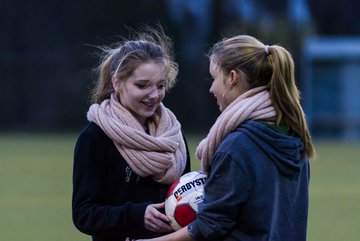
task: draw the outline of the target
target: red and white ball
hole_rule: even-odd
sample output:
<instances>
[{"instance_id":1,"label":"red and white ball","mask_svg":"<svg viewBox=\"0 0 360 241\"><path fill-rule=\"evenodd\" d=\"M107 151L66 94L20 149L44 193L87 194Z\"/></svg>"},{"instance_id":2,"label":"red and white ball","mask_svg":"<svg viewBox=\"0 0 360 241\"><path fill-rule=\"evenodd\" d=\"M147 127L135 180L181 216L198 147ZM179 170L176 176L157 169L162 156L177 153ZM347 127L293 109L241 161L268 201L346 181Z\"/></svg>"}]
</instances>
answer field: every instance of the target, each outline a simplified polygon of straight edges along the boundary
<instances>
[{"instance_id":1,"label":"red and white ball","mask_svg":"<svg viewBox=\"0 0 360 241\"><path fill-rule=\"evenodd\" d=\"M204 191L203 191L207 176L204 172L200 171L192 171L182 176L172 184L168 191L165 202L165 211L166 215L171 219L170 224L175 231L189 224L196 219L196 215L198 211L198 204L202 202L204 197Z\"/></svg>"}]
</instances>

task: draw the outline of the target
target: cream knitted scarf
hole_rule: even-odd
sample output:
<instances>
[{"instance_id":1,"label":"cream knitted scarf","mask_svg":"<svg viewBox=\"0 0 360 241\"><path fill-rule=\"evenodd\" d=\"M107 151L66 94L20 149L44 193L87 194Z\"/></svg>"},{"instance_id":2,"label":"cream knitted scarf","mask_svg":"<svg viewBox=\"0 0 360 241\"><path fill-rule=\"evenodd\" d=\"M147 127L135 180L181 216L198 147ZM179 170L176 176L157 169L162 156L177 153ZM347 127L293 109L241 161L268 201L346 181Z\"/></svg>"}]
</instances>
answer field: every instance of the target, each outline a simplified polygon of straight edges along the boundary
<instances>
[{"instance_id":1,"label":"cream knitted scarf","mask_svg":"<svg viewBox=\"0 0 360 241\"><path fill-rule=\"evenodd\" d=\"M211 128L206 138L200 142L196 150L196 157L201 160L202 169L207 172L212 162L213 156L217 148L222 141L230 132L234 130L243 122L250 119L273 120L276 114L271 102L270 96L264 85L250 90L242 94L229 105L221 114Z\"/></svg>"},{"instance_id":2,"label":"cream knitted scarf","mask_svg":"<svg viewBox=\"0 0 360 241\"><path fill-rule=\"evenodd\" d=\"M150 176L159 183L170 184L180 177L185 168L187 157L185 143L181 131L181 126L174 114L161 103L154 115L148 122L149 134L144 131L141 125L133 116L129 111L120 104L115 94L113 94L110 99L105 100L100 104L94 104L90 106L87 116L88 120L97 124L113 141L118 150L135 173L142 177Z\"/></svg>"}]
</instances>

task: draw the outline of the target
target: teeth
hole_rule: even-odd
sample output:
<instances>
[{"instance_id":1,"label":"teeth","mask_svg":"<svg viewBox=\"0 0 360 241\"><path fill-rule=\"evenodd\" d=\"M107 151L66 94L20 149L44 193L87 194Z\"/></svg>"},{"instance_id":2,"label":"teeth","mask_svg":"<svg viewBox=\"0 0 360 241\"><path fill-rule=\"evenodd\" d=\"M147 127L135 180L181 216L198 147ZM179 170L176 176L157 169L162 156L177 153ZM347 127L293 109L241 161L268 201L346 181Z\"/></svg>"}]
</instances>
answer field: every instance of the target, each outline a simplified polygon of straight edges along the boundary
<instances>
[{"instance_id":1,"label":"teeth","mask_svg":"<svg viewBox=\"0 0 360 241\"><path fill-rule=\"evenodd\" d=\"M156 103L150 102L142 102L146 105L149 106L153 107L152 106L156 105Z\"/></svg>"}]
</instances>

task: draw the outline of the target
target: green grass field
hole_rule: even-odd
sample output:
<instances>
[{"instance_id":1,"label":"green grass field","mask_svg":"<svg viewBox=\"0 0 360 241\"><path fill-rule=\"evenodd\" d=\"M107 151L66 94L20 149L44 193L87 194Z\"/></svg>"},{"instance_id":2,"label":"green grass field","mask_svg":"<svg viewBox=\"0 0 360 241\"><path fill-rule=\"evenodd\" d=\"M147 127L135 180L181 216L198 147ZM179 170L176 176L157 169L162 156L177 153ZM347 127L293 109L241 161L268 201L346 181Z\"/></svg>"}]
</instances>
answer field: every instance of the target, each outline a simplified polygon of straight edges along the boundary
<instances>
[{"instance_id":1,"label":"green grass field","mask_svg":"<svg viewBox=\"0 0 360 241\"><path fill-rule=\"evenodd\" d=\"M83 234L76 230L72 223L71 216L71 188L73 150L76 136L71 134L55 135L18 135L0 134L0 240L9 241L90 241L90 237ZM308 241L358 241L360 236L359 222L360 224L360 143L316 142L317 154L317 159L312 161L311 183L310 192L311 192L308 235ZM199 140L198 137L188 138L192 155ZM199 169L198 164L195 160L192 165L194 170Z\"/></svg>"}]
</instances>

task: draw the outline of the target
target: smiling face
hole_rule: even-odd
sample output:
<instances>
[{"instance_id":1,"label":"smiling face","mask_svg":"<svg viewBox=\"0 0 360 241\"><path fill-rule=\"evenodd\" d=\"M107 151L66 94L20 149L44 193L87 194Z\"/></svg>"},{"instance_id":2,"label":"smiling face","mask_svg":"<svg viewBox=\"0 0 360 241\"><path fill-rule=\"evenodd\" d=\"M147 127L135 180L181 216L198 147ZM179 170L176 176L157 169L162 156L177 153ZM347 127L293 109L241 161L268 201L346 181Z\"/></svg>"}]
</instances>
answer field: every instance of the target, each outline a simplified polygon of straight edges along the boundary
<instances>
[{"instance_id":1,"label":"smiling face","mask_svg":"<svg viewBox=\"0 0 360 241\"><path fill-rule=\"evenodd\" d=\"M113 80L113 85L121 104L132 113L135 118L145 127L147 119L152 116L165 96L165 75L164 66L162 63L148 62L149 63L144 63L138 66L129 78L125 80Z\"/></svg>"},{"instance_id":2,"label":"smiling face","mask_svg":"<svg viewBox=\"0 0 360 241\"><path fill-rule=\"evenodd\" d=\"M237 98L251 88L247 81L244 73L240 70L234 71L236 70L230 70L228 74L224 73L218 64L211 59L209 69L211 75L213 79L213 81L210 89L210 93L213 94L216 99L221 112L225 110L228 105L229 105Z\"/></svg>"},{"instance_id":3,"label":"smiling face","mask_svg":"<svg viewBox=\"0 0 360 241\"><path fill-rule=\"evenodd\" d=\"M228 91L225 84L226 78L223 72L217 64L211 60L210 63L209 70L213 80L212 84L210 88L210 93L214 95L214 96L217 100L217 103L219 107L221 112L228 106L230 102L229 103L227 92Z\"/></svg>"}]
</instances>

